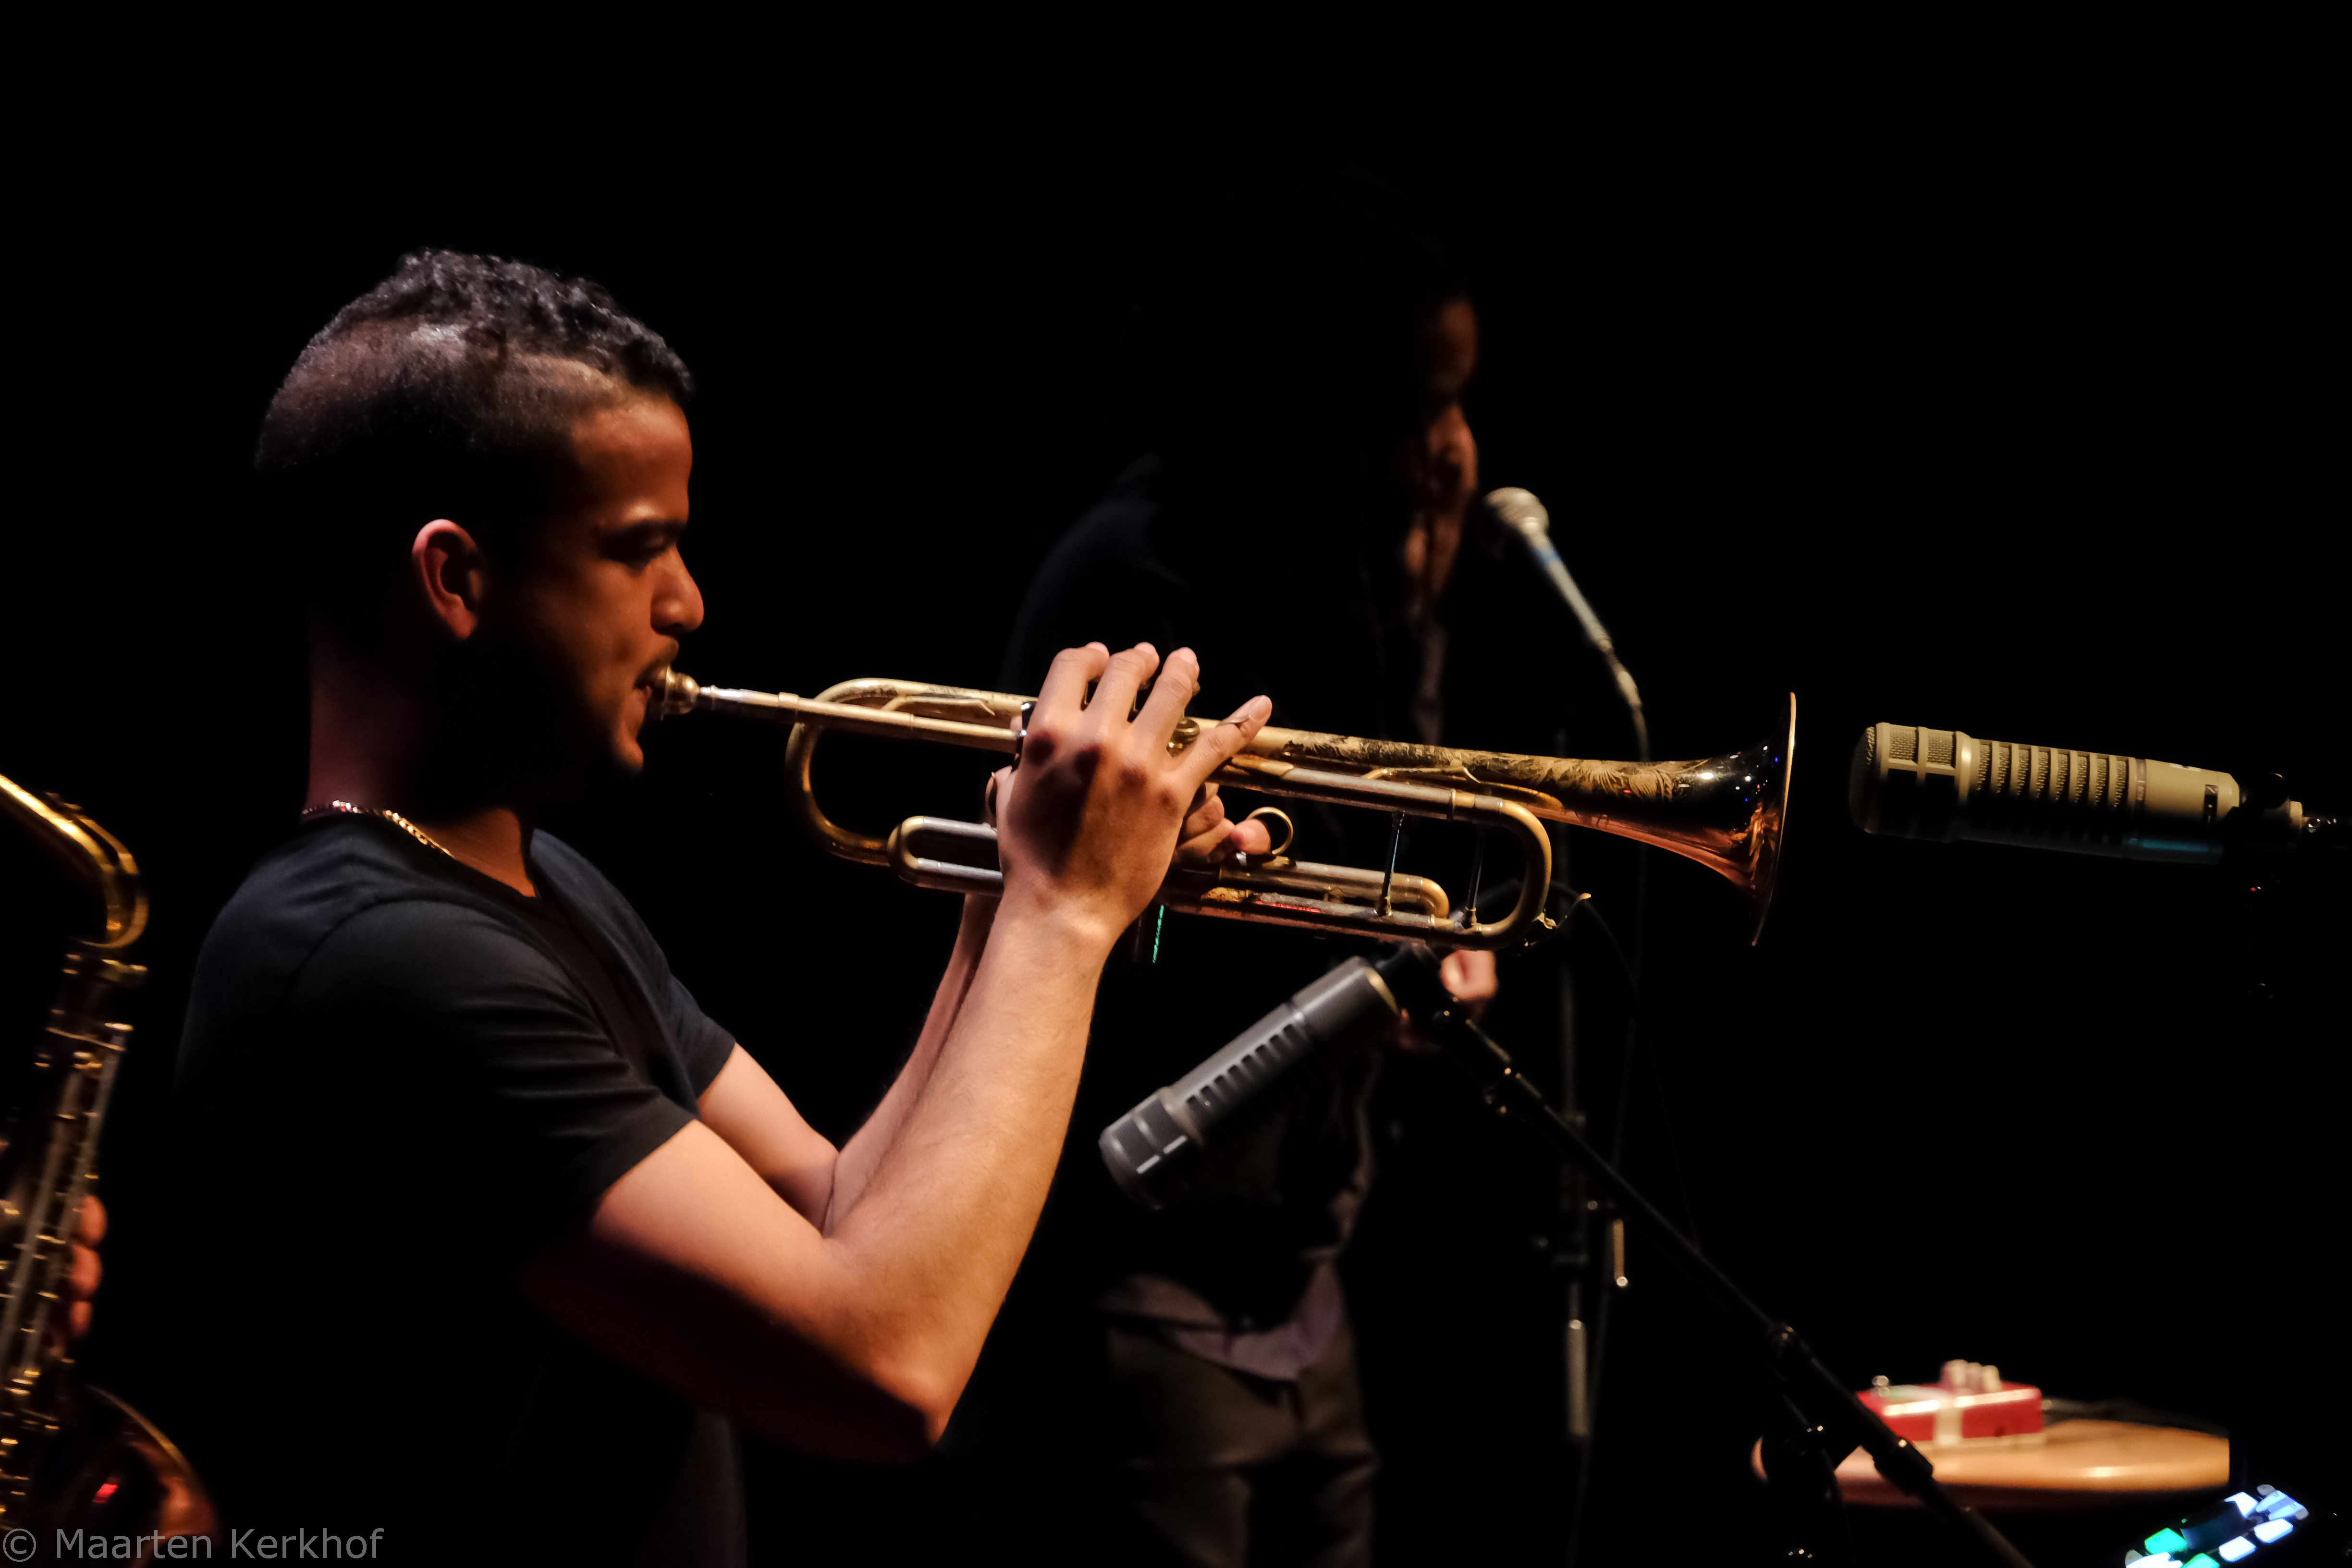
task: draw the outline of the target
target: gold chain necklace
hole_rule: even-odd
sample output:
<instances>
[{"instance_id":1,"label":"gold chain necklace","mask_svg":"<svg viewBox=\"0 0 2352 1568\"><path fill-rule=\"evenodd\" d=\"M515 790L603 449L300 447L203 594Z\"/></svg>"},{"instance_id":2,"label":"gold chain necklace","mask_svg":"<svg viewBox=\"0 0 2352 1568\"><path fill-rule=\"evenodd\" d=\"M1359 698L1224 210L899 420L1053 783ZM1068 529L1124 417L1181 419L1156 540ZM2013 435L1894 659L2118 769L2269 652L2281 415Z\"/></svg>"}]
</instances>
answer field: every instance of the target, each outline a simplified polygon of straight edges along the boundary
<instances>
[{"instance_id":1,"label":"gold chain necklace","mask_svg":"<svg viewBox=\"0 0 2352 1568\"><path fill-rule=\"evenodd\" d=\"M420 843L455 860L455 854L398 813L383 808L368 807L340 800L332 800L323 805L307 807L299 815L304 819L329 814L343 814L375 816L388 821L404 830Z\"/></svg>"}]
</instances>

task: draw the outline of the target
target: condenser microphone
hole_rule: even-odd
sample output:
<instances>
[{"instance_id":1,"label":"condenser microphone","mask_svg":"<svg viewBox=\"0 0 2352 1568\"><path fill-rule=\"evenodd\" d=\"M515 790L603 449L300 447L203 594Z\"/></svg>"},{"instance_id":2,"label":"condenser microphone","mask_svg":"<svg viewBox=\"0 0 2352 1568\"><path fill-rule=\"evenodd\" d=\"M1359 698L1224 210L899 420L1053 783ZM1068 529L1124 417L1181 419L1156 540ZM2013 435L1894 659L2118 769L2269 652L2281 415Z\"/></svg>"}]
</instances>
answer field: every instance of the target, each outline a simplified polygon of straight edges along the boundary
<instances>
[{"instance_id":1,"label":"condenser microphone","mask_svg":"<svg viewBox=\"0 0 2352 1568\"><path fill-rule=\"evenodd\" d=\"M1591 644L1608 664L1629 710L1635 733L1638 761L1650 761L1645 712L1634 679L1616 654L1611 636L1576 584L1549 536L1548 510L1533 493L1516 487L1495 489L1485 498L1489 511L1498 521L1524 541L1536 563L1577 618Z\"/></svg>"},{"instance_id":2,"label":"condenser microphone","mask_svg":"<svg viewBox=\"0 0 2352 1568\"><path fill-rule=\"evenodd\" d=\"M1394 1028L1402 1010L1382 968L1399 961L1393 954L1377 965L1360 957L1349 958L1294 994L1183 1078L1155 1091L1102 1131L1097 1142L1107 1168L1120 1190L1139 1207L1157 1211L1180 1196L1211 1166L1220 1145L1258 1117L1286 1103L1288 1093L1346 1056L1374 1045Z\"/></svg>"},{"instance_id":3,"label":"condenser microphone","mask_svg":"<svg viewBox=\"0 0 2352 1568\"><path fill-rule=\"evenodd\" d=\"M2301 839L2333 819L2307 818L2301 803L2279 798L2251 800L2234 775L2149 759L1977 739L1964 732L1879 723L1865 730L1853 753L1848 800L1855 824L1868 833L1948 842L1969 840L2154 861L2212 865L2235 841Z\"/></svg>"}]
</instances>

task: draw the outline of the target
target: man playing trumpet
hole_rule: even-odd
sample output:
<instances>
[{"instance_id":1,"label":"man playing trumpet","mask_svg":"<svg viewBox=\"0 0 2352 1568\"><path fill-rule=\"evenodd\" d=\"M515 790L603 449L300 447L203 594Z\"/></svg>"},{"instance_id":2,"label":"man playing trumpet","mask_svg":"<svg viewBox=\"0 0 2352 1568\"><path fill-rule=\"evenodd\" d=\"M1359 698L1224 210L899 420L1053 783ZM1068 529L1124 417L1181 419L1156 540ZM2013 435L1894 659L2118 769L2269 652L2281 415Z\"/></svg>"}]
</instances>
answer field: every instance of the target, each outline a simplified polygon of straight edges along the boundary
<instances>
[{"instance_id":1,"label":"man playing trumpet","mask_svg":"<svg viewBox=\"0 0 2352 1568\"><path fill-rule=\"evenodd\" d=\"M182 1061L182 1093L205 1156L213 1261L249 1290L258 1268L276 1310L227 1308L191 1402L191 1457L212 1472L231 1526L383 1534L389 1561L733 1562L745 1551L730 1422L817 1454L886 1459L920 1453L944 1428L1029 1239L1062 1145L1103 960L1160 885L1178 845L1206 852L1233 831L1205 781L1265 720L1260 698L1173 756L1166 745L1199 674L1190 650L1072 648L1052 662L1017 766L994 780L1003 895L971 901L911 1058L862 1129L838 1150L811 1129L761 1067L697 1006L619 892L534 819L605 770L636 771L651 688L704 611L679 550L688 518L690 377L667 344L594 287L497 259L428 251L341 313L310 343L268 409L257 467L303 564L311 710L308 810L221 914L199 961ZM242 1192L272 1208L266 1236L235 1205Z\"/></svg>"}]
</instances>

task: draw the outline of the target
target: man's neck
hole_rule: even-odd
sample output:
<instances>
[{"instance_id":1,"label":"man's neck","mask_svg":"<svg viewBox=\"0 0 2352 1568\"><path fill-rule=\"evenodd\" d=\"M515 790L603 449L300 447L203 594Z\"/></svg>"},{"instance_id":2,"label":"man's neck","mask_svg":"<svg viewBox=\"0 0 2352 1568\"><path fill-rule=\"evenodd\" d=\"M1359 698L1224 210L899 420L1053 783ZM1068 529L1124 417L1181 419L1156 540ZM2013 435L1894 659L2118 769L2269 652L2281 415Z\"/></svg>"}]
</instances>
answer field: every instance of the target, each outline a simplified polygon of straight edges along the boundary
<instances>
[{"instance_id":1,"label":"man's neck","mask_svg":"<svg viewBox=\"0 0 2352 1568\"><path fill-rule=\"evenodd\" d=\"M339 801L367 809L397 811L457 860L529 897L537 896L527 861L532 826L525 811L494 799L457 800L428 782L437 771L427 765L435 736L424 701L402 683L313 640L311 669L310 765L305 806L321 806Z\"/></svg>"},{"instance_id":2,"label":"man's neck","mask_svg":"<svg viewBox=\"0 0 2352 1568\"><path fill-rule=\"evenodd\" d=\"M529 869L528 853L532 827L514 807L493 805L458 814L427 813L405 808L398 788L376 784L347 769L331 770L324 778L314 764L305 807L341 802L365 809L395 811L454 858L530 898L538 895Z\"/></svg>"},{"instance_id":3,"label":"man's neck","mask_svg":"<svg viewBox=\"0 0 2352 1568\"><path fill-rule=\"evenodd\" d=\"M410 818L458 860L529 897L538 896L529 871L528 850L532 829L518 812L509 807L493 806L448 820L429 822Z\"/></svg>"}]
</instances>

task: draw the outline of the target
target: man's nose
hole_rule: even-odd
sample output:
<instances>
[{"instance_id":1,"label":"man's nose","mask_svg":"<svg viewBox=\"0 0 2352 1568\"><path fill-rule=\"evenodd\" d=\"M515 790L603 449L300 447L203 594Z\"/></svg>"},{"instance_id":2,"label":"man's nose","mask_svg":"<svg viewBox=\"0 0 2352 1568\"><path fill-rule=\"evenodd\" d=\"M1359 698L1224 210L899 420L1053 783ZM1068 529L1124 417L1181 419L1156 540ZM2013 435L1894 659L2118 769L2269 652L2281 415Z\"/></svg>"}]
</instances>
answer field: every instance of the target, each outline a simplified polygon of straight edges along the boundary
<instances>
[{"instance_id":1,"label":"man's nose","mask_svg":"<svg viewBox=\"0 0 2352 1568\"><path fill-rule=\"evenodd\" d=\"M656 629L668 635L681 636L697 629L704 618L704 603L698 585L680 555L673 554L664 583L653 604Z\"/></svg>"}]
</instances>

